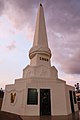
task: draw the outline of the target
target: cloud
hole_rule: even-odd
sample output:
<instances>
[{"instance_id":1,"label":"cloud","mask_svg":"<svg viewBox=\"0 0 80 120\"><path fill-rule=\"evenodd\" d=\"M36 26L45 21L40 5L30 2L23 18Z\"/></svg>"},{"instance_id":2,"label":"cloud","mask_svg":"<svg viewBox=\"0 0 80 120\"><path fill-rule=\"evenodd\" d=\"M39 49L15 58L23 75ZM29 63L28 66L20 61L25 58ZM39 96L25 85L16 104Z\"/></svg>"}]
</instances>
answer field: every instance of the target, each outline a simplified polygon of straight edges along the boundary
<instances>
[{"instance_id":1,"label":"cloud","mask_svg":"<svg viewBox=\"0 0 80 120\"><path fill-rule=\"evenodd\" d=\"M80 72L80 63L78 62L80 58L79 56L80 48L80 1L78 0L44 0L43 3L45 15L47 29L48 33L49 43L54 56L53 55L52 61L55 61L58 65L59 63L59 70L62 70L67 73L72 74L79 74ZM22 30L24 27L29 26L29 31L33 32L34 26L35 28L35 23L37 11L40 1L40 0L35 1L31 0L7 0L9 1L4 0L5 2L6 11L3 13L7 15L12 22L16 29ZM8 45L9 50L11 50L13 48L15 48L15 44L12 43L12 46ZM29 36L28 32L29 38L32 34L32 32ZM3 6L5 5L1 2L1 3ZM4 7L3 8L4 10Z\"/></svg>"},{"instance_id":2,"label":"cloud","mask_svg":"<svg viewBox=\"0 0 80 120\"><path fill-rule=\"evenodd\" d=\"M0 0L0 14L1 16L5 8L4 0Z\"/></svg>"},{"instance_id":3,"label":"cloud","mask_svg":"<svg viewBox=\"0 0 80 120\"><path fill-rule=\"evenodd\" d=\"M51 38L51 42L53 39L52 46L51 44L52 51L54 56L53 56L52 60L56 62L57 65L58 63L59 69L60 70L61 70L65 72L65 73L72 74L80 74L80 40L79 35L80 37L80 31L78 31L78 32L74 34L74 33L68 36L68 33L67 35L63 34L62 36L59 34L54 34L55 38L54 36L52 40Z\"/></svg>"},{"instance_id":4,"label":"cloud","mask_svg":"<svg viewBox=\"0 0 80 120\"><path fill-rule=\"evenodd\" d=\"M61 67L66 73L75 74L80 74L80 51L76 51L74 55L73 53L73 56L71 56L67 59L64 61L62 59L63 63L61 63Z\"/></svg>"},{"instance_id":5,"label":"cloud","mask_svg":"<svg viewBox=\"0 0 80 120\"><path fill-rule=\"evenodd\" d=\"M59 0L56 0L49 2L49 5L47 0L47 3L48 7L46 7L48 23L49 23L49 28L51 28L56 31L61 32L67 32L68 34L72 32L73 34L73 32L77 32L77 31L80 27L80 21L79 23L80 19L80 14L79 10L80 12L80 6L79 8L80 4L80 1L78 0L63 0L57 1Z\"/></svg>"},{"instance_id":6,"label":"cloud","mask_svg":"<svg viewBox=\"0 0 80 120\"><path fill-rule=\"evenodd\" d=\"M74 32L78 29L80 28L80 11L79 13L80 9L80 1L78 0L54 0L54 1L52 0L48 1L50 0L46 0L42 1L43 3L43 4L45 11L45 15L48 17L46 17L48 25L48 28L50 28L56 31L58 30L58 32ZM36 15L36 11L39 5L40 1L40 0L35 1L31 0L3 0L3 2L1 1L0 0L2 8L1 10L5 8L3 7L4 5L6 9L5 10L5 14L7 11L8 16L14 21L14 23L17 27L22 26L23 26L28 23L27 22L31 24L33 28L33 26L32 22L35 22Z\"/></svg>"},{"instance_id":7,"label":"cloud","mask_svg":"<svg viewBox=\"0 0 80 120\"><path fill-rule=\"evenodd\" d=\"M35 2L32 0L13 0L15 1L11 0L9 0L6 2L6 6L5 4L6 8L5 13L12 22L13 24L16 28L16 29L20 29L19 30L26 26L28 23L30 27L31 24L32 26L33 27L32 21L35 21L35 19L33 19L35 14L35 9L36 11L37 3L40 1L38 0Z\"/></svg>"},{"instance_id":8,"label":"cloud","mask_svg":"<svg viewBox=\"0 0 80 120\"><path fill-rule=\"evenodd\" d=\"M10 51L14 50L16 47L16 41L12 41L12 43L11 44L6 46L6 48Z\"/></svg>"},{"instance_id":9,"label":"cloud","mask_svg":"<svg viewBox=\"0 0 80 120\"><path fill-rule=\"evenodd\" d=\"M73 85L74 87L75 84L80 82L80 75L67 74L64 73L58 77L67 81L65 82L70 85Z\"/></svg>"}]
</instances>

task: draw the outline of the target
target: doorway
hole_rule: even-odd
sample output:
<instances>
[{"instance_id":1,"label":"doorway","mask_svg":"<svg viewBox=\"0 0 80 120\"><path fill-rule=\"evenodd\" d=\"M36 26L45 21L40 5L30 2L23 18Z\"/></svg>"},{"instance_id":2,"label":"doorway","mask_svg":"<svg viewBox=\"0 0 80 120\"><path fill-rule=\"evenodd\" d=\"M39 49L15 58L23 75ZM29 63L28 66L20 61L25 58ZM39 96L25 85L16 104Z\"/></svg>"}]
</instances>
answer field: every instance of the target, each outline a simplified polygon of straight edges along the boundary
<instances>
[{"instance_id":1,"label":"doorway","mask_svg":"<svg viewBox=\"0 0 80 120\"><path fill-rule=\"evenodd\" d=\"M71 109L72 113L76 112L74 111L74 107L73 98L72 91L69 91L70 99Z\"/></svg>"},{"instance_id":2,"label":"doorway","mask_svg":"<svg viewBox=\"0 0 80 120\"><path fill-rule=\"evenodd\" d=\"M51 104L50 93L50 89L40 89L40 116L49 115L51 115Z\"/></svg>"}]
</instances>

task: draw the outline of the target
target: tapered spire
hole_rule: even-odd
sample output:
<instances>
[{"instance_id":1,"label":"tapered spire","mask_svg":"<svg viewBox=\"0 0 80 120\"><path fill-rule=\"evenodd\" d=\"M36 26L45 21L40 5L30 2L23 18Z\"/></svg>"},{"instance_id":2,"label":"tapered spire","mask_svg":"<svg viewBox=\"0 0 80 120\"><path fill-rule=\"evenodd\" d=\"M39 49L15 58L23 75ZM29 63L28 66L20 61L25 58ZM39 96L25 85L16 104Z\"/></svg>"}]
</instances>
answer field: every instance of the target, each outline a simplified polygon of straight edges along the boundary
<instances>
[{"instance_id":1,"label":"tapered spire","mask_svg":"<svg viewBox=\"0 0 80 120\"><path fill-rule=\"evenodd\" d=\"M40 4L37 16L36 25L34 37L33 46L30 51L29 54L30 59L31 59L37 54L44 54L50 57L51 57L51 52L48 46L47 35L45 23L44 12L42 4L40 2Z\"/></svg>"},{"instance_id":2,"label":"tapered spire","mask_svg":"<svg viewBox=\"0 0 80 120\"><path fill-rule=\"evenodd\" d=\"M40 4L37 16L36 25L35 31L34 38L33 46L37 46L36 45L48 47L47 35L46 30L45 21L44 16L44 12L42 4L40 2Z\"/></svg>"}]
</instances>

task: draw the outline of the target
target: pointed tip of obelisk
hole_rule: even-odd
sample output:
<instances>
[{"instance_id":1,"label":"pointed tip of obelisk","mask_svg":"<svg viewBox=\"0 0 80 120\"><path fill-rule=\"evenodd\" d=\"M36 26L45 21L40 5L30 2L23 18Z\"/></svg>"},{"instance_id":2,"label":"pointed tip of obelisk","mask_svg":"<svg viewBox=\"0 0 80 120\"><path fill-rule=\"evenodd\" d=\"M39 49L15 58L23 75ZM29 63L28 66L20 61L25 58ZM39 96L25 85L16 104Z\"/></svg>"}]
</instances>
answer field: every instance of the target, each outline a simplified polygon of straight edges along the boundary
<instances>
[{"instance_id":1,"label":"pointed tip of obelisk","mask_svg":"<svg viewBox=\"0 0 80 120\"><path fill-rule=\"evenodd\" d=\"M40 3L41 8L42 6L42 4Z\"/></svg>"}]
</instances>

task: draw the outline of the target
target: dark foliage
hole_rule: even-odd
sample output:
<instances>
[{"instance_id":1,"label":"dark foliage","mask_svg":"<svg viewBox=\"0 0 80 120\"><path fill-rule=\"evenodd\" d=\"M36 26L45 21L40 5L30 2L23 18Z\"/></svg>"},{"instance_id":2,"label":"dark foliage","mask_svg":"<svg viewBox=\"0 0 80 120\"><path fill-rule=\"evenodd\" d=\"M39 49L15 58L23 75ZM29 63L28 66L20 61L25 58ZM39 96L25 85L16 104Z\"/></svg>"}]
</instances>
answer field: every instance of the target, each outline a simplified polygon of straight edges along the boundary
<instances>
[{"instance_id":1,"label":"dark foliage","mask_svg":"<svg viewBox=\"0 0 80 120\"><path fill-rule=\"evenodd\" d=\"M3 98L4 94L4 92L1 87L0 92L0 98Z\"/></svg>"}]
</instances>

